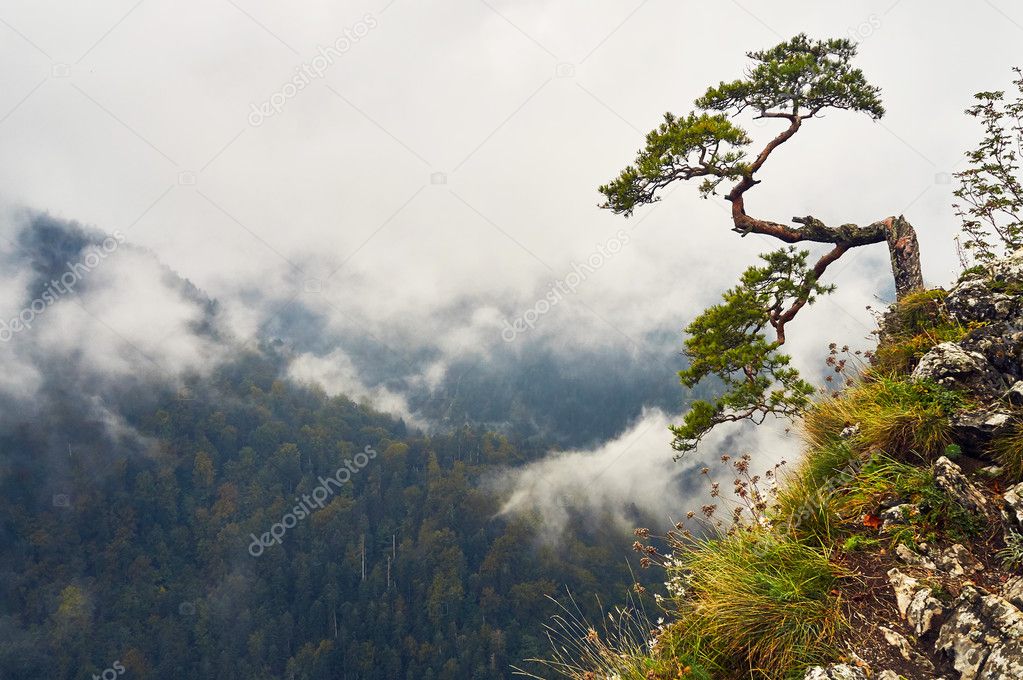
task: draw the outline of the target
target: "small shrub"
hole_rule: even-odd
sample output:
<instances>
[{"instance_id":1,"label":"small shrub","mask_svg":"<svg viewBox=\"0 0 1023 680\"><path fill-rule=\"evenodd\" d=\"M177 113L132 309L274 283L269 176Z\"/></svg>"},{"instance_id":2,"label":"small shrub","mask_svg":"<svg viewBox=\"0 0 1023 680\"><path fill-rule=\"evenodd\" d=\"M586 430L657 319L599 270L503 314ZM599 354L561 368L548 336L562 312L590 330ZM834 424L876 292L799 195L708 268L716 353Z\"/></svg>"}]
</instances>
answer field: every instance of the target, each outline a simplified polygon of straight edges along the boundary
<instances>
[{"instance_id":1,"label":"small shrub","mask_svg":"<svg viewBox=\"0 0 1023 680\"><path fill-rule=\"evenodd\" d=\"M833 593L837 578L827 553L768 531L755 529L722 538L696 541L694 545L678 550L669 571L683 575L687 583L684 596L677 602L679 619L674 631L677 645L690 649L698 649L705 665L715 672L715 677L749 677L769 679L792 677L811 665L834 658L836 637L844 625L841 603Z\"/></svg>"},{"instance_id":2,"label":"small shrub","mask_svg":"<svg viewBox=\"0 0 1023 680\"><path fill-rule=\"evenodd\" d=\"M1023 566L1023 535L1011 530L1006 534L1006 545L1002 550L998 551L997 555L1001 560L1004 566L1008 568Z\"/></svg>"}]
</instances>

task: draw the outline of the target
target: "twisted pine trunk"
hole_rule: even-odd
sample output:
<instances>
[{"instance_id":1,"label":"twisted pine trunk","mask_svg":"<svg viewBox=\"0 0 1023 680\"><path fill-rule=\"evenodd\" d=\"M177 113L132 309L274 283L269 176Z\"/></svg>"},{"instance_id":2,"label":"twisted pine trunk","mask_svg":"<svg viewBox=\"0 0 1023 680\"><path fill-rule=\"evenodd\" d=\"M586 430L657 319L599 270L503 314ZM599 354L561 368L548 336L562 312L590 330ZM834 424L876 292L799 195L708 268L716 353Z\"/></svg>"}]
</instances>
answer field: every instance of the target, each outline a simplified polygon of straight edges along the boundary
<instances>
[{"instance_id":1,"label":"twisted pine trunk","mask_svg":"<svg viewBox=\"0 0 1023 680\"><path fill-rule=\"evenodd\" d=\"M901 216L897 218L888 218L884 221L887 227L886 234L895 284L897 300L902 300L907 294L924 289L920 260L919 245L915 230L909 222Z\"/></svg>"}]
</instances>

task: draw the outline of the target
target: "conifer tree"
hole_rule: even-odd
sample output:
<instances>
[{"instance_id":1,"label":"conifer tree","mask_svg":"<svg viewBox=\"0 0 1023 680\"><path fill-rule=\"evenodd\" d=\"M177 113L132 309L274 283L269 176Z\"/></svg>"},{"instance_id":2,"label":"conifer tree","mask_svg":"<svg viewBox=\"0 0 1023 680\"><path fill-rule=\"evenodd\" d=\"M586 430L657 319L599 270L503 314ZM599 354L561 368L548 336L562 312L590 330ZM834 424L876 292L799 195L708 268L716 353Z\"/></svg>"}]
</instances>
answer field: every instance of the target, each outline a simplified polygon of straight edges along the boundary
<instances>
[{"instance_id":1,"label":"conifer tree","mask_svg":"<svg viewBox=\"0 0 1023 680\"><path fill-rule=\"evenodd\" d=\"M689 388L714 375L725 385L723 395L713 401L696 401L680 425L673 426L674 448L682 454L695 448L704 435L719 423L746 420L761 422L769 415L793 417L806 409L813 389L791 365L791 358L778 350L785 342L785 327L803 308L834 287L821 282L827 268L852 248L887 242L898 298L923 287L915 229L902 217L887 217L865 226L848 223L833 227L812 216L794 217L791 225L756 217L747 213L746 194L762 181L759 174L772 154L810 121L829 110L839 109L865 113L877 121L884 115L879 88L869 84L861 70L852 66L857 46L847 39L815 40L801 34L770 49L747 53L753 63L743 78L709 88L695 103L697 109L681 117L667 112L661 125L649 133L635 161L600 190L607 200L600 206L628 217L640 206L658 201L662 190L677 180L700 180L699 190L704 199L716 194L723 184L729 187L723 198L731 204L732 230L742 236L759 233L789 244L762 257L764 264L747 268L738 285L725 292L722 303L705 310L686 329L685 350L690 366L679 373L681 382ZM756 119L773 119L786 126L754 155L748 151L754 140L732 118L748 112ZM823 243L831 246L811 264L810 253L791 244Z\"/></svg>"}]
</instances>

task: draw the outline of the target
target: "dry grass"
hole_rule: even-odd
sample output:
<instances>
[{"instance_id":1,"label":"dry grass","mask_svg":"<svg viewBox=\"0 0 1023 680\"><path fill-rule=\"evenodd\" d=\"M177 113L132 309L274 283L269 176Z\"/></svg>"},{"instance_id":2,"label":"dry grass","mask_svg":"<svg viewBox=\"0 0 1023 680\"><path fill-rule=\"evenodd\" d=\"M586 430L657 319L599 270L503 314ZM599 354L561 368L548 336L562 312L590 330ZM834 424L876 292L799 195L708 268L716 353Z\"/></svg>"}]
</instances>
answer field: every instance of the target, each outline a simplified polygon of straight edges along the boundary
<instances>
[{"instance_id":1,"label":"dry grass","mask_svg":"<svg viewBox=\"0 0 1023 680\"><path fill-rule=\"evenodd\" d=\"M869 374L859 383L839 394L820 401L806 415L803 425L807 440L812 450L824 450L847 426L858 426L858 432L849 439L854 452L865 453L879 451L901 459L916 457L929 459L941 454L953 441L948 416L966 404L962 396L933 383L910 381L908 377Z\"/></svg>"},{"instance_id":2,"label":"dry grass","mask_svg":"<svg viewBox=\"0 0 1023 680\"><path fill-rule=\"evenodd\" d=\"M547 637L553 652L551 658L526 660L560 677L576 680L709 680L713 677L696 662L696 655L687 650L655 645L653 650L648 642L654 633L660 632L663 639L667 639L667 635L655 629L657 624L650 621L642 607L633 598L627 607L614 609L597 622L588 621L571 597L568 603L558 603L561 613L553 617L550 624L545 626ZM515 675L538 679L544 677L520 668L515 668Z\"/></svg>"},{"instance_id":3,"label":"dry grass","mask_svg":"<svg viewBox=\"0 0 1023 680\"><path fill-rule=\"evenodd\" d=\"M833 593L837 577L826 553L767 530L755 529L736 533L719 539L702 540L675 554L681 555L669 570L684 576L687 582L686 595L677 602L679 619L671 631L675 646L697 651L704 664L716 672L714 677L744 677L770 679L801 677L807 667L834 658L836 637L844 625L841 602Z\"/></svg>"}]
</instances>

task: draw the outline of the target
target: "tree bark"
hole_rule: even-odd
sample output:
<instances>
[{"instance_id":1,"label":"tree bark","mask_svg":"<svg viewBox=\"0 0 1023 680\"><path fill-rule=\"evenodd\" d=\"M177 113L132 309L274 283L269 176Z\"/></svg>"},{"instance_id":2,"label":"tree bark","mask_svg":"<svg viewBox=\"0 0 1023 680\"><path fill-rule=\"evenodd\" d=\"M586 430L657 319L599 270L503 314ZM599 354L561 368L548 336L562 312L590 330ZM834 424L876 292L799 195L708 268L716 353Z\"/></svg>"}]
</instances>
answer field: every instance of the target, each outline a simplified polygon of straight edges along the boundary
<instances>
[{"instance_id":1,"label":"tree bark","mask_svg":"<svg viewBox=\"0 0 1023 680\"><path fill-rule=\"evenodd\" d=\"M790 126L769 142L725 197L732 205L733 230L744 236L752 232L773 237L787 243L813 242L833 244L835 248L820 259L814 268L814 274L819 279L829 265L851 248L883 242L888 244L897 300L924 287L921 270L918 240L914 228L903 216L886 218L862 227L855 224L844 224L837 227L830 227L812 216L794 217L792 221L800 226L796 227L753 217L746 213L744 194L759 183L754 177L774 150L793 136L800 128L804 117L793 113L770 113L762 112L761 116L787 119ZM802 302L785 314L790 319L803 306Z\"/></svg>"},{"instance_id":2,"label":"tree bark","mask_svg":"<svg viewBox=\"0 0 1023 680\"><path fill-rule=\"evenodd\" d=\"M802 226L794 227L749 216L745 211L743 196L741 191L727 197L732 201L733 230L741 234L756 233L773 237L787 243L813 242L833 244L839 250L829 252L816 264L815 274L819 279L826 268L848 250L857 247L884 242L888 244L897 300L901 300L908 294L924 288L920 259L919 245L915 230L911 224L902 216L886 218L862 227L854 224L845 224L831 228L813 216L795 217L791 221Z\"/></svg>"},{"instance_id":3,"label":"tree bark","mask_svg":"<svg viewBox=\"0 0 1023 680\"><path fill-rule=\"evenodd\" d=\"M918 241L915 230L912 226L901 214L898 218L891 217L886 219L886 238L889 248L890 256L896 291L896 300L902 300L907 294L924 289L921 267Z\"/></svg>"}]
</instances>

